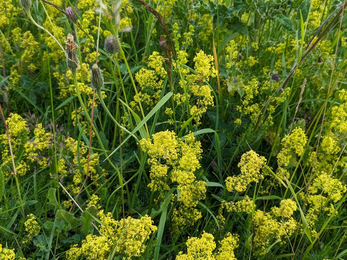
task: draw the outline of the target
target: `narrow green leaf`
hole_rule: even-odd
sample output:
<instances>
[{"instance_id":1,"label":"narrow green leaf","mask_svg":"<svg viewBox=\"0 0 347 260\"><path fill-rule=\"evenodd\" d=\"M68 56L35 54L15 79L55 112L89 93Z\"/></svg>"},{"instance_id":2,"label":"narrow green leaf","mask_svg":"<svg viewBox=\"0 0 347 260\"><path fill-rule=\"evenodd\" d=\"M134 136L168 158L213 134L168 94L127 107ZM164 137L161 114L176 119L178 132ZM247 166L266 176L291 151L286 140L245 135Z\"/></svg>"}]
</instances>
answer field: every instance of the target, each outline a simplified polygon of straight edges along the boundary
<instances>
[{"instance_id":1,"label":"narrow green leaf","mask_svg":"<svg viewBox=\"0 0 347 260\"><path fill-rule=\"evenodd\" d=\"M150 218L151 217L153 219L164 211L167 207L171 201L173 196L173 192L177 190L177 188L171 188L169 192L167 193L166 197L163 202L162 202L160 207L158 211L154 210L152 210Z\"/></svg>"},{"instance_id":2,"label":"narrow green leaf","mask_svg":"<svg viewBox=\"0 0 347 260\"><path fill-rule=\"evenodd\" d=\"M121 103L129 109L132 115L133 116L136 123L138 126L141 122L141 120L139 116L124 102L120 99L119 99ZM146 131L144 125L143 126L139 128L139 131L142 138L145 139L149 138L149 136L148 136Z\"/></svg>"},{"instance_id":3,"label":"narrow green leaf","mask_svg":"<svg viewBox=\"0 0 347 260\"><path fill-rule=\"evenodd\" d=\"M218 53L219 55L219 52L223 50L224 48L228 43L239 35L241 34L239 32L235 32L233 33L224 39L222 43L221 43L219 47L218 45L218 51L219 49Z\"/></svg>"},{"instance_id":4,"label":"narrow green leaf","mask_svg":"<svg viewBox=\"0 0 347 260\"><path fill-rule=\"evenodd\" d=\"M71 96L58 106L55 110L58 110L67 104L71 101L77 97L75 96Z\"/></svg>"},{"instance_id":5,"label":"narrow green leaf","mask_svg":"<svg viewBox=\"0 0 347 260\"><path fill-rule=\"evenodd\" d=\"M107 139L105 135L102 131L99 131L99 136L101 140L101 142L102 142L105 149L108 150L109 145L109 141Z\"/></svg>"},{"instance_id":6,"label":"narrow green leaf","mask_svg":"<svg viewBox=\"0 0 347 260\"><path fill-rule=\"evenodd\" d=\"M199 205L205 209L206 209L207 212L211 215L215 222L218 228L219 231L220 229L220 227L218 221L214 215L208 207L201 202L198 202L198 206Z\"/></svg>"},{"instance_id":7,"label":"narrow green leaf","mask_svg":"<svg viewBox=\"0 0 347 260\"><path fill-rule=\"evenodd\" d=\"M165 228L167 213L167 206L163 212L162 212L159 223L158 227L157 236L157 240L155 248L154 253L153 259L156 260L160 259L159 258L159 256L161 244L162 239Z\"/></svg>"},{"instance_id":8,"label":"narrow green leaf","mask_svg":"<svg viewBox=\"0 0 347 260\"><path fill-rule=\"evenodd\" d=\"M340 253L337 255L335 259L339 259L346 255L347 253L347 249L344 250Z\"/></svg>"},{"instance_id":9,"label":"narrow green leaf","mask_svg":"<svg viewBox=\"0 0 347 260\"><path fill-rule=\"evenodd\" d=\"M25 99L43 115L44 113L32 100L23 93L16 87L12 85L10 81L7 80L6 82L17 92Z\"/></svg>"},{"instance_id":10,"label":"narrow green leaf","mask_svg":"<svg viewBox=\"0 0 347 260\"><path fill-rule=\"evenodd\" d=\"M302 0L298 0L296 1L292 4L293 9L294 8L296 8L300 6L300 4L304 1Z\"/></svg>"},{"instance_id":11,"label":"narrow green leaf","mask_svg":"<svg viewBox=\"0 0 347 260\"><path fill-rule=\"evenodd\" d=\"M106 160L116 152L123 144L127 142L127 140L143 126L160 108L170 99L173 94L174 93L170 92L166 94L158 103L146 116L135 128L131 133L131 135L128 135L128 137L124 139L122 143L114 150L109 154L109 155L104 161Z\"/></svg>"},{"instance_id":12,"label":"narrow green leaf","mask_svg":"<svg viewBox=\"0 0 347 260\"><path fill-rule=\"evenodd\" d=\"M221 184L217 182L206 182L206 186L209 187L219 187L223 188L224 186Z\"/></svg>"},{"instance_id":13,"label":"narrow green leaf","mask_svg":"<svg viewBox=\"0 0 347 260\"><path fill-rule=\"evenodd\" d=\"M282 200L282 197L277 196L273 195L269 195L271 196L265 196L257 197L256 200L278 200L276 199Z\"/></svg>"},{"instance_id":14,"label":"narrow green leaf","mask_svg":"<svg viewBox=\"0 0 347 260\"><path fill-rule=\"evenodd\" d=\"M305 21L307 20L310 8L310 1L306 0L304 1L303 1L298 9L297 15L295 19L298 20L300 19L300 12L301 12L303 20L303 22L307 22Z\"/></svg>"},{"instance_id":15,"label":"narrow green leaf","mask_svg":"<svg viewBox=\"0 0 347 260\"><path fill-rule=\"evenodd\" d=\"M202 135L203 134L213 133L215 132L214 130L209 128L204 128L206 129L203 129L193 132L194 136ZM181 137L182 142L184 140L186 136L182 136L184 137Z\"/></svg>"},{"instance_id":16,"label":"narrow green leaf","mask_svg":"<svg viewBox=\"0 0 347 260\"><path fill-rule=\"evenodd\" d=\"M11 75L8 76L4 78L0 81L0 86L4 86L2 85L9 79Z\"/></svg>"}]
</instances>

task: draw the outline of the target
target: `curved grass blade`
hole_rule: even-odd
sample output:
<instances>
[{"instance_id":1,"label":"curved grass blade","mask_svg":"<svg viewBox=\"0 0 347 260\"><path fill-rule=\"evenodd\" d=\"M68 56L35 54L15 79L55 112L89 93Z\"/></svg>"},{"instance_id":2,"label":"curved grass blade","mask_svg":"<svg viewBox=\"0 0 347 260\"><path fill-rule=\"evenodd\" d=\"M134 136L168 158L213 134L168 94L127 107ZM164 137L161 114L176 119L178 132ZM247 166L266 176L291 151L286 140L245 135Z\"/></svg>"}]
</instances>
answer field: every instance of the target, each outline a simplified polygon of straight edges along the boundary
<instances>
[{"instance_id":1,"label":"curved grass blade","mask_svg":"<svg viewBox=\"0 0 347 260\"><path fill-rule=\"evenodd\" d=\"M173 94L174 93L170 92L166 94L157 104L146 116L136 127L131 133L131 135L128 135L128 137L124 139L124 140L116 149L112 151L104 161L108 159L110 157L125 143L126 143L129 138L133 135L142 127L143 127L146 122L157 112L158 112L161 107L170 99Z\"/></svg>"}]
</instances>

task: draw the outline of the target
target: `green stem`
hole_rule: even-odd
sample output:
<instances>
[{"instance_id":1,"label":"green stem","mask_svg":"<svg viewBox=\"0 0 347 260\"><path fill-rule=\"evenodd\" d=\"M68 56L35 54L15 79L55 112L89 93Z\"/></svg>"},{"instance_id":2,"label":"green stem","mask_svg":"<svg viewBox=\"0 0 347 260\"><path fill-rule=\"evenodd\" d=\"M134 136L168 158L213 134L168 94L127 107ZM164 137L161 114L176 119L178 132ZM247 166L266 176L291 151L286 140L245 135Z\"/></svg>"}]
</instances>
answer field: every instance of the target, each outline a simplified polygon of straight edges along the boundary
<instances>
[{"instance_id":1,"label":"green stem","mask_svg":"<svg viewBox=\"0 0 347 260\"><path fill-rule=\"evenodd\" d=\"M36 22L32 17L30 12L27 12L27 14L30 20L39 28L43 30L49 34L56 42L59 46L63 52L65 56L66 58L67 56L67 55L65 51L65 50L56 38L47 30L43 27L36 23Z\"/></svg>"},{"instance_id":2,"label":"green stem","mask_svg":"<svg viewBox=\"0 0 347 260\"><path fill-rule=\"evenodd\" d=\"M99 99L104 109L108 115L114 122L118 127L125 131L130 135L131 135L135 138L137 137L134 135L128 130L120 124L117 121L112 115L104 102L101 92L101 89L97 89L99 90L96 90L96 92L99 97Z\"/></svg>"},{"instance_id":3,"label":"green stem","mask_svg":"<svg viewBox=\"0 0 347 260\"><path fill-rule=\"evenodd\" d=\"M117 36L116 39L120 49L120 53L123 58L125 64L127 68L128 73L130 78L136 95L138 95L138 93L135 82L133 78L132 73L129 66L123 50L122 48L119 40ZM143 117L144 119L145 117L141 102L139 102L139 106ZM149 133L147 125L147 123L145 123L145 126L148 137L150 136Z\"/></svg>"},{"instance_id":4,"label":"green stem","mask_svg":"<svg viewBox=\"0 0 347 260\"><path fill-rule=\"evenodd\" d=\"M90 115L89 117L88 111L83 102L81 96L78 85L76 71L74 71L73 74L74 83L76 91L77 96L85 113L87 119L90 124L92 124L93 129L100 145L106 157L108 157L108 154L101 140L97 130L95 126L91 120ZM120 185L122 190L122 202L123 208L124 210L124 205L123 182L123 175L122 177L118 169L112 162L109 157L107 160L113 168L117 171ZM123 209L123 213L124 215L124 211Z\"/></svg>"}]
</instances>

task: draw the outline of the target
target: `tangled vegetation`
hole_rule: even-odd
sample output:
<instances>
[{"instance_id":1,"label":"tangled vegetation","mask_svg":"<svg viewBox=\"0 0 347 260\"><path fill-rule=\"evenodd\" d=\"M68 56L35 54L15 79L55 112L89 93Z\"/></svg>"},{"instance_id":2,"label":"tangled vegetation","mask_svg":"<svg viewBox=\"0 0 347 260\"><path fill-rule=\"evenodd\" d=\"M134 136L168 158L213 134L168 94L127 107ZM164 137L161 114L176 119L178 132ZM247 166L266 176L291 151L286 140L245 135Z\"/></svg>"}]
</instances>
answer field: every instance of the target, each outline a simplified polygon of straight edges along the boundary
<instances>
[{"instance_id":1,"label":"tangled vegetation","mask_svg":"<svg viewBox=\"0 0 347 260\"><path fill-rule=\"evenodd\" d=\"M335 0L157 0L2 0L0 16L0 237L0 259L8 260L21 259L95 259L104 260L127 259L216 259L344 259L347 254L347 87L347 32L346 3Z\"/></svg>"}]
</instances>

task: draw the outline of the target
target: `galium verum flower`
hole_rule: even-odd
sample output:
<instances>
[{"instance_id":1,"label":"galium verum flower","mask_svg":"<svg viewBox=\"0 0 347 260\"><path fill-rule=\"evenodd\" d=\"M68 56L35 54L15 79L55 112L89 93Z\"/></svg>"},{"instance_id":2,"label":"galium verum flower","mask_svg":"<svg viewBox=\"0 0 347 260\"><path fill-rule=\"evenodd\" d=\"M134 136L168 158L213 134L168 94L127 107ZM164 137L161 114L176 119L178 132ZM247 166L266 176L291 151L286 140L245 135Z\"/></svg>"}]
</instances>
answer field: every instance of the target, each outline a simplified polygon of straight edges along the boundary
<instances>
[{"instance_id":1,"label":"galium verum flower","mask_svg":"<svg viewBox=\"0 0 347 260\"><path fill-rule=\"evenodd\" d=\"M105 41L104 45L104 49L108 52L112 54L117 53L118 53L120 49L119 48L118 42L117 42L116 38L112 35L108 37Z\"/></svg>"}]
</instances>

